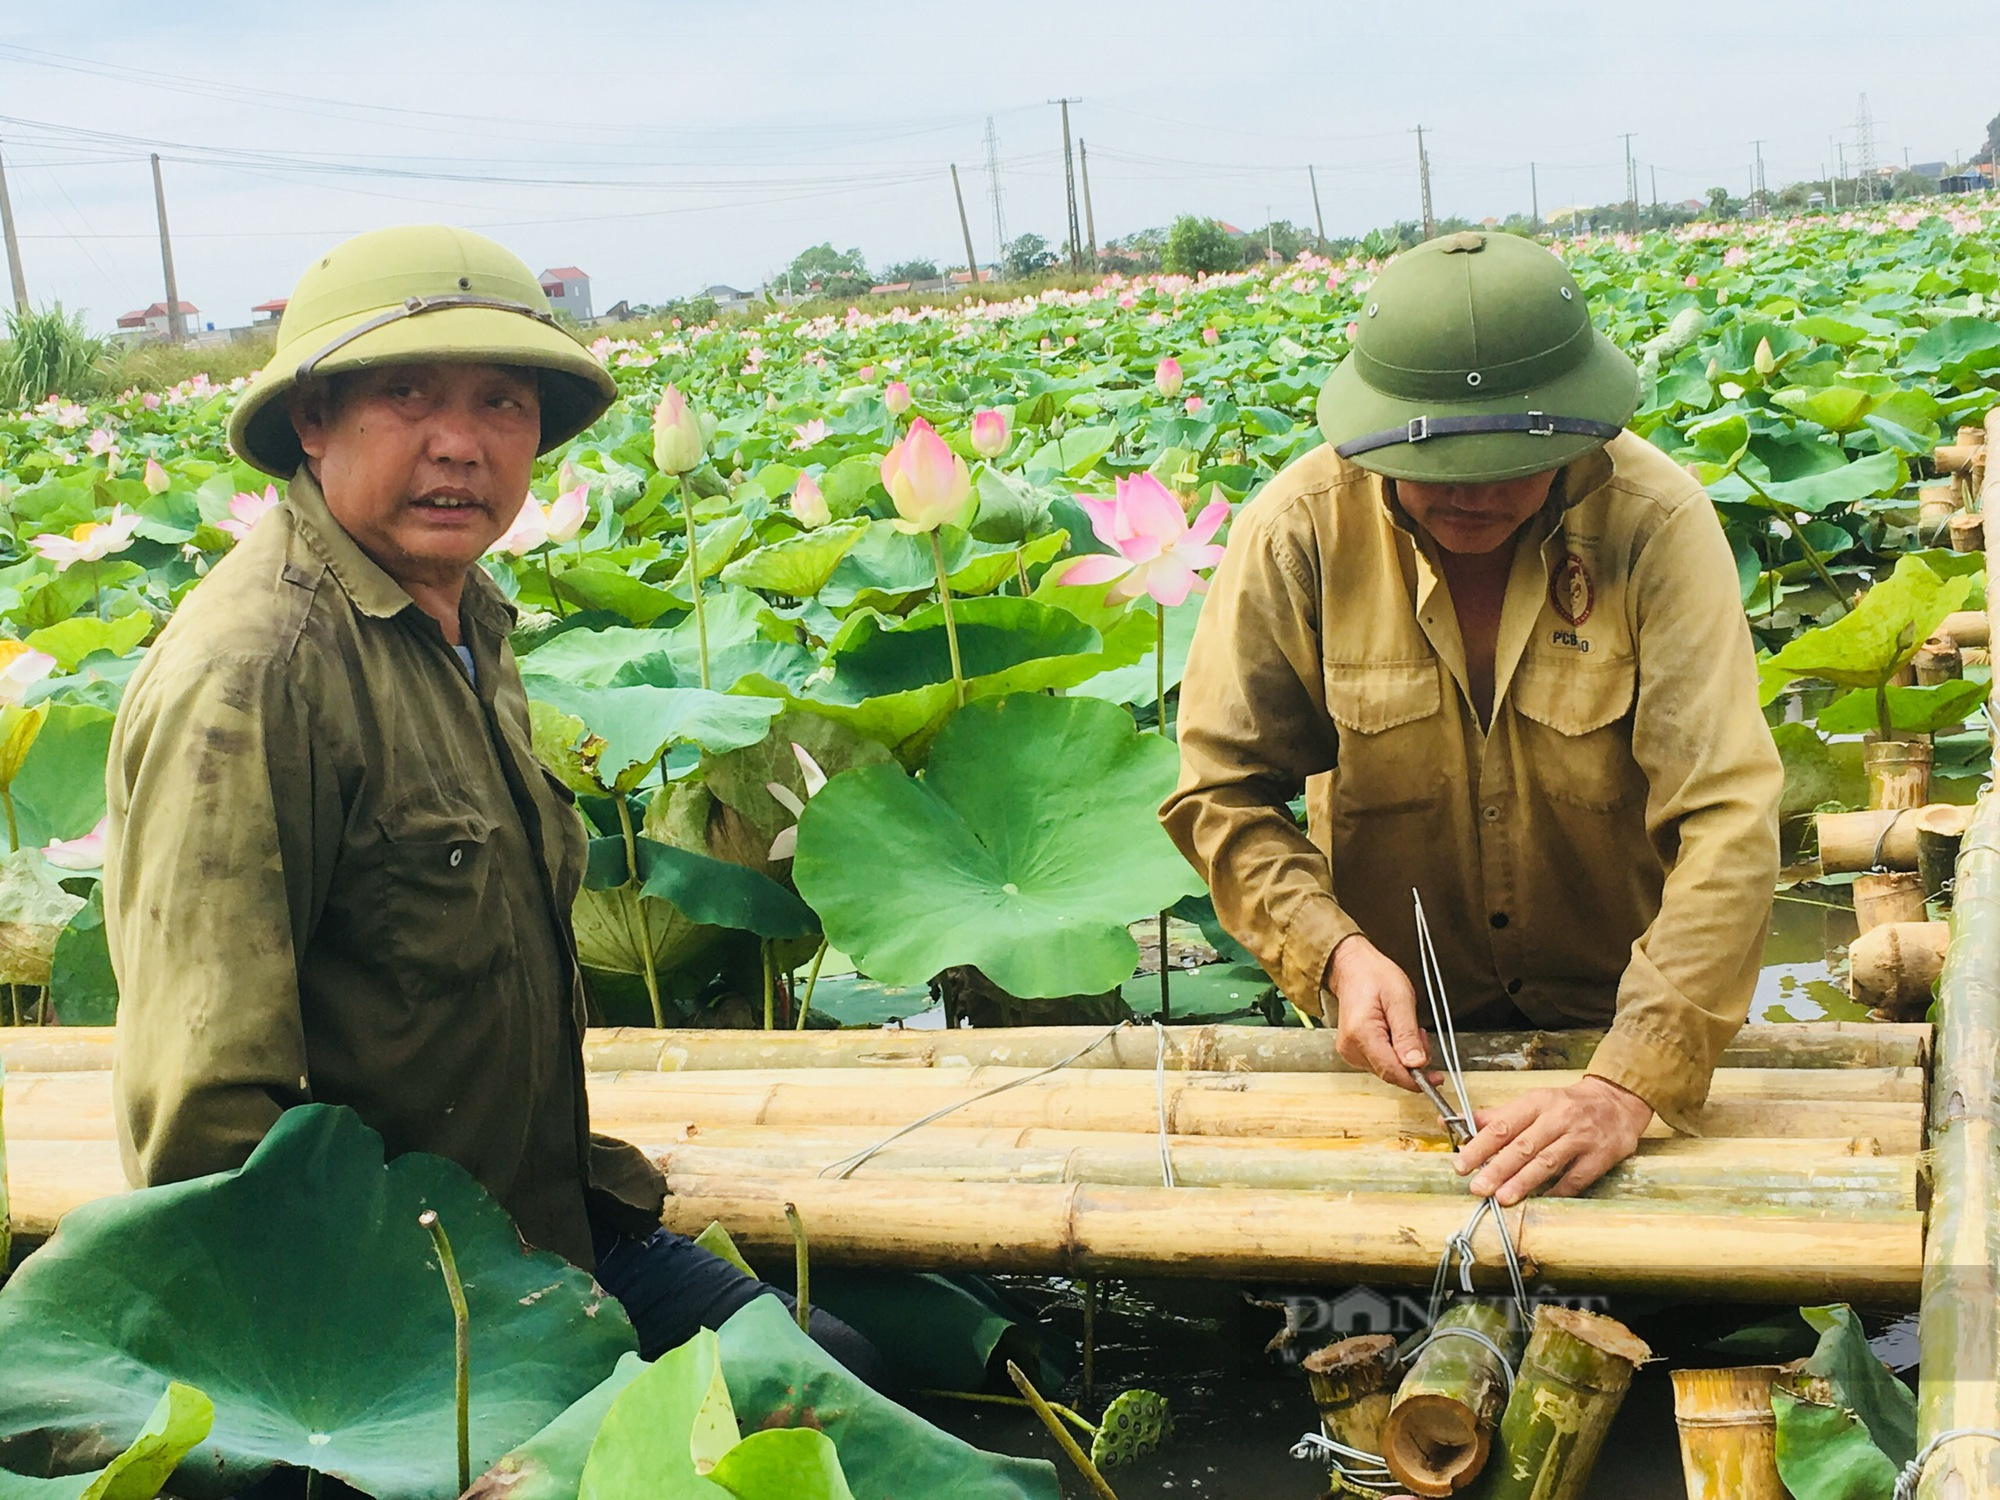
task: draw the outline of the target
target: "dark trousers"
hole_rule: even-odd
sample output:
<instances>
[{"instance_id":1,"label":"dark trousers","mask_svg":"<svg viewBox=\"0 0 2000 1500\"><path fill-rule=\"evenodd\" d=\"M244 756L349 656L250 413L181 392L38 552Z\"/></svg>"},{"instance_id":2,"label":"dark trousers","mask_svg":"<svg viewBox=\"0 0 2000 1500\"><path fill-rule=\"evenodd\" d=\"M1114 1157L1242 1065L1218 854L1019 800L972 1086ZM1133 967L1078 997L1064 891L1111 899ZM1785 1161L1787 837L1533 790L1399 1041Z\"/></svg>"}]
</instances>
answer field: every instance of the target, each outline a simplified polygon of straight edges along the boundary
<instances>
[{"instance_id":1,"label":"dark trousers","mask_svg":"<svg viewBox=\"0 0 2000 1500\"><path fill-rule=\"evenodd\" d=\"M687 1237L660 1228L642 1240L622 1235L593 1219L592 1227L597 1283L623 1305L637 1333L641 1358L651 1360L691 1339L700 1328L717 1329L733 1314L761 1295L776 1296L789 1310L797 1311L793 1296L746 1274L727 1261L699 1247ZM842 1320L816 1307L811 1312L809 1334L816 1343L854 1375L878 1391L888 1389L887 1369L875 1346Z\"/></svg>"}]
</instances>

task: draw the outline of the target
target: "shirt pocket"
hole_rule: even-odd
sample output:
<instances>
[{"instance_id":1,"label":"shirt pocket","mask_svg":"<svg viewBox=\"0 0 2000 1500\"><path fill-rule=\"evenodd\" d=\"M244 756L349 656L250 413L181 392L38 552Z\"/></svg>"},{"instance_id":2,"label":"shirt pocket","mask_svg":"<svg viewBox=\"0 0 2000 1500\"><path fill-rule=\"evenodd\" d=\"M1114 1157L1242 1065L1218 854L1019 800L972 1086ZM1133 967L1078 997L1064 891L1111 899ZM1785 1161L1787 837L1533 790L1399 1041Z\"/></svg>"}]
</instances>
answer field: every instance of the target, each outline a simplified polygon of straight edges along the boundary
<instances>
[{"instance_id":1,"label":"shirt pocket","mask_svg":"<svg viewBox=\"0 0 2000 1500\"><path fill-rule=\"evenodd\" d=\"M466 990L495 972L512 945L505 872L497 869L496 821L470 802L441 790L427 789L384 810L376 818L377 839L361 865L350 893L362 954L389 971L403 991L415 997L431 997Z\"/></svg>"},{"instance_id":2,"label":"shirt pocket","mask_svg":"<svg viewBox=\"0 0 2000 1500\"><path fill-rule=\"evenodd\" d=\"M1407 661L1325 665L1324 680L1327 709L1339 732L1333 799L1335 813L1387 813L1430 807L1438 802L1446 785L1439 731L1443 702L1439 665L1434 657Z\"/></svg>"},{"instance_id":3,"label":"shirt pocket","mask_svg":"<svg viewBox=\"0 0 2000 1500\"><path fill-rule=\"evenodd\" d=\"M1636 658L1629 656L1551 658L1534 654L1524 657L1508 696L1524 722L1519 727L1528 773L1541 792L1552 801L1592 811L1618 811L1643 800L1648 784L1632 752L1632 713L1636 689Z\"/></svg>"}]
</instances>

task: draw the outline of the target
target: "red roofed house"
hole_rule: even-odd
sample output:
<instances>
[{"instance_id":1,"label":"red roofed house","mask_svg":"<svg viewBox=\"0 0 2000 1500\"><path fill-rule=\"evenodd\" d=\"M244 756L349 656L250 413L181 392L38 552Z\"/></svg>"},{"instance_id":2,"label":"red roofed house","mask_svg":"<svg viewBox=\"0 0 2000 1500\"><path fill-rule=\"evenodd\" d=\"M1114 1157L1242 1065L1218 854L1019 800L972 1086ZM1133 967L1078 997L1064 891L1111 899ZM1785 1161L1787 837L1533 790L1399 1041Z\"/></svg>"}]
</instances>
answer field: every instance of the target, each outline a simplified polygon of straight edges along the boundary
<instances>
[{"instance_id":1,"label":"red roofed house","mask_svg":"<svg viewBox=\"0 0 2000 1500\"><path fill-rule=\"evenodd\" d=\"M259 324L275 324L280 320L288 304L288 298L278 297L252 307L254 323Z\"/></svg>"},{"instance_id":2,"label":"red roofed house","mask_svg":"<svg viewBox=\"0 0 2000 1500\"><path fill-rule=\"evenodd\" d=\"M539 282L554 311L568 314L580 322L588 322L592 317L590 294L590 278L578 268L571 266L545 270L540 274Z\"/></svg>"},{"instance_id":3,"label":"red roofed house","mask_svg":"<svg viewBox=\"0 0 2000 1500\"><path fill-rule=\"evenodd\" d=\"M155 303L144 309L126 313L117 319L117 327L120 331L141 333L146 336L166 338L170 334L168 305L163 301ZM199 312L194 305L184 300L179 303L185 329L191 332L199 327Z\"/></svg>"}]
</instances>

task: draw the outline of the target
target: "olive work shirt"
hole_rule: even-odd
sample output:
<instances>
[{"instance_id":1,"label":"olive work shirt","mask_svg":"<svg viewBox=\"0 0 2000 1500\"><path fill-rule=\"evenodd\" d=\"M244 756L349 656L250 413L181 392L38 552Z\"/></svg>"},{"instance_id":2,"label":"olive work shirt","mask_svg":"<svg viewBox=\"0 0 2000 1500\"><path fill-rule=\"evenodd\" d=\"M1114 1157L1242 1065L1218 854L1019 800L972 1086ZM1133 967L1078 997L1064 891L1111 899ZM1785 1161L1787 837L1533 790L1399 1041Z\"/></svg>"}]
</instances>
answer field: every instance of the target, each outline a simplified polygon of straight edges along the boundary
<instances>
[{"instance_id":1,"label":"olive work shirt","mask_svg":"<svg viewBox=\"0 0 2000 1500\"><path fill-rule=\"evenodd\" d=\"M479 568L468 570L460 626L476 667L471 679L440 628L335 522L313 477L301 468L286 498L189 595L131 680L114 727L108 769L106 929L120 993L113 1086L123 1165L136 1186L175 1181L239 1166L285 1108L313 1101L349 1105L383 1137L389 1156L422 1149L457 1161L509 1211L527 1242L593 1268L590 1211L630 1234L658 1226L662 1180L635 1149L589 1135L581 1046L586 1006L568 918L585 863L585 833L570 797L533 756L527 700L508 641L514 610Z\"/></svg>"},{"instance_id":2,"label":"olive work shirt","mask_svg":"<svg viewBox=\"0 0 2000 1500\"><path fill-rule=\"evenodd\" d=\"M1335 945L1359 931L1406 971L1422 994L1411 891L1421 892L1453 1017L1495 1016L1511 1004L1538 1026L1610 1025L1588 1070L1641 1096L1675 1129L1695 1130L1719 1054L1748 1015L1778 868L1779 759L1758 702L1755 661L1732 554L1710 502L1686 471L1628 432L1561 470L1549 504L1517 537L1498 633L1490 729L1474 711L1456 613L1428 542L1392 514L1384 480L1319 447L1277 474L1237 519L1196 631L1180 699L1181 778L1161 812L1167 831L1210 883L1218 914L1302 1010L1321 1010L1322 980ZM1286 806L1307 783L1308 834Z\"/></svg>"}]
</instances>

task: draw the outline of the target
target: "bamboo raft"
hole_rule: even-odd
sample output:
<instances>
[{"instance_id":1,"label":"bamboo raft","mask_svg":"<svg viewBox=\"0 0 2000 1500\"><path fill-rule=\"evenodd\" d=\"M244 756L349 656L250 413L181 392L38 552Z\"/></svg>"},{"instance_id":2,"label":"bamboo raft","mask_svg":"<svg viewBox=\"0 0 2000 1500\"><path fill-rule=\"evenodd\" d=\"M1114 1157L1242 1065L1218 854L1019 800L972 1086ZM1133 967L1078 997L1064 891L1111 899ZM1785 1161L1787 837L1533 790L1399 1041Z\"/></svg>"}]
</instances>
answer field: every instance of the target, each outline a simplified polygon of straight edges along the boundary
<instances>
[{"instance_id":1,"label":"bamboo raft","mask_svg":"<svg viewBox=\"0 0 2000 1500\"><path fill-rule=\"evenodd\" d=\"M751 1255L790 1253L784 1204L796 1204L825 1263L998 1271L1427 1283L1447 1237L1464 1225L1470 1202L1430 1106L1340 1063L1326 1031L1206 1026L1117 1032L1063 1069L1037 1077L1099 1034L1089 1028L809 1033L593 1031L585 1044L593 1127L646 1148L669 1175L668 1226L691 1234L720 1220ZM1723 1057L1698 1139L1653 1126L1638 1154L1580 1200L1533 1200L1506 1213L1532 1278L1557 1287L1793 1301L1843 1299L1880 1307L1914 1306L1923 1274L1923 1135L1931 1037L1926 1025L1748 1026ZM0 1030L12 1215L17 1236L44 1236L76 1204L124 1189L113 1138L109 1031ZM1573 1081L1598 1040L1595 1032L1468 1035L1464 1049L1475 1107ZM1483 1277L1501 1267L1497 1232L1487 1224L1473 1241ZM954 1112L848 1164L918 1118L955 1104Z\"/></svg>"}]
</instances>

